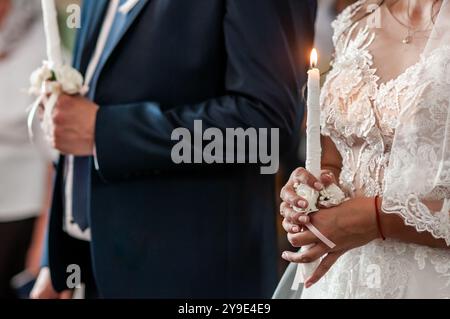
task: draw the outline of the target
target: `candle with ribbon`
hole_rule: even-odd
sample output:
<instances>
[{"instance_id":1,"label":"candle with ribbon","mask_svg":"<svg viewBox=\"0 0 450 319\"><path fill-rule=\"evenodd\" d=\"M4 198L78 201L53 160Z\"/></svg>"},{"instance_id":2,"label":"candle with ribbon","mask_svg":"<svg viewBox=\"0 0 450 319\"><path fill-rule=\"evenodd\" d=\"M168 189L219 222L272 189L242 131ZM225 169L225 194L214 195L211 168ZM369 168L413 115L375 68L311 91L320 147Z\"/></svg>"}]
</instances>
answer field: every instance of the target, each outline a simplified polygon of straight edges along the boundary
<instances>
[{"instance_id":1,"label":"candle with ribbon","mask_svg":"<svg viewBox=\"0 0 450 319\"><path fill-rule=\"evenodd\" d=\"M320 117L320 71L317 67L318 61L318 54L316 49L313 49L310 57L311 63L311 67L308 72L307 93L307 144L305 168L319 180L321 171L321 155L322 151L321 146ZM305 184L294 184L297 194L308 201L308 207L302 210L298 208L294 207L296 211L310 214L318 211L318 204L326 207L339 205L343 201L345 197L343 193L337 185L333 184L319 192ZM300 283L304 283L312 274L319 264L321 260L310 263L298 265L296 275L292 287L293 290L297 290ZM334 248L335 244L327 238L312 224L308 223L306 226L307 230L311 231L316 237L330 248ZM302 252L308 250L311 246L306 246L301 249Z\"/></svg>"},{"instance_id":2,"label":"candle with ribbon","mask_svg":"<svg viewBox=\"0 0 450 319\"><path fill-rule=\"evenodd\" d=\"M32 73L30 77L30 85L29 93L37 97L30 108L27 124L30 138L33 139L33 124L35 116L40 104L44 105L44 114L41 126L46 136L51 136L52 120L52 113L60 94L82 94L86 89L83 85L83 77L79 72L70 66L63 63L60 34L57 18L58 16L54 0L41 0L47 52L47 61L44 61L42 66Z\"/></svg>"}]
</instances>

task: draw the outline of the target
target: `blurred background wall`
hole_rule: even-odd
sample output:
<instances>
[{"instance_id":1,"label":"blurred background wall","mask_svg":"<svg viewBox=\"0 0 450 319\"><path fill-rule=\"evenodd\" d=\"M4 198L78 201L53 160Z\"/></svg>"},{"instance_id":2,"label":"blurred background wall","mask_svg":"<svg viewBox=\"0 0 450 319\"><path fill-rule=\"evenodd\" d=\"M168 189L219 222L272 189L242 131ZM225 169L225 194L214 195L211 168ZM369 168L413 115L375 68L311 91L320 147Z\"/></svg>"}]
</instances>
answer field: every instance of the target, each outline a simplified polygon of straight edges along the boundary
<instances>
[{"instance_id":1,"label":"blurred background wall","mask_svg":"<svg viewBox=\"0 0 450 319\"><path fill-rule=\"evenodd\" d=\"M76 4L80 5L82 0L56 0L57 7L59 12L59 22L61 34L62 39L64 47L66 48L68 52L71 52L74 42L76 33L76 29L70 29L67 27L66 20L68 15L65 9L71 4Z\"/></svg>"}]
</instances>

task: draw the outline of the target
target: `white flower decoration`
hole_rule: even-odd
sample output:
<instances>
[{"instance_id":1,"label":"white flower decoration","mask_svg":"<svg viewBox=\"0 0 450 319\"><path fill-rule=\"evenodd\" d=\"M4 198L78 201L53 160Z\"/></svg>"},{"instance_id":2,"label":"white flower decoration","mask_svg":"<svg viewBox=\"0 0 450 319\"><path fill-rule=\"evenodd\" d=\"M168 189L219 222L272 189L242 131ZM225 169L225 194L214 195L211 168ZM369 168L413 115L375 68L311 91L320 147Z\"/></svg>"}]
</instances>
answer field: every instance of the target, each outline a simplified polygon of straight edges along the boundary
<instances>
[{"instance_id":1,"label":"white flower decoration","mask_svg":"<svg viewBox=\"0 0 450 319\"><path fill-rule=\"evenodd\" d=\"M67 65L63 65L55 70L55 74L57 82L61 85L62 91L68 94L76 94L81 92L83 85L83 76L77 70L72 67Z\"/></svg>"},{"instance_id":2,"label":"white flower decoration","mask_svg":"<svg viewBox=\"0 0 450 319\"><path fill-rule=\"evenodd\" d=\"M31 86L29 90L30 94L36 95L40 94L43 83L51 79L53 75L52 70L48 67L46 63L43 64L43 65L32 73L30 77L30 82Z\"/></svg>"},{"instance_id":3,"label":"white flower decoration","mask_svg":"<svg viewBox=\"0 0 450 319\"><path fill-rule=\"evenodd\" d=\"M338 206L344 202L346 198L346 197L343 191L335 184L331 184L325 188L320 192L319 203L321 205L328 208Z\"/></svg>"}]
</instances>

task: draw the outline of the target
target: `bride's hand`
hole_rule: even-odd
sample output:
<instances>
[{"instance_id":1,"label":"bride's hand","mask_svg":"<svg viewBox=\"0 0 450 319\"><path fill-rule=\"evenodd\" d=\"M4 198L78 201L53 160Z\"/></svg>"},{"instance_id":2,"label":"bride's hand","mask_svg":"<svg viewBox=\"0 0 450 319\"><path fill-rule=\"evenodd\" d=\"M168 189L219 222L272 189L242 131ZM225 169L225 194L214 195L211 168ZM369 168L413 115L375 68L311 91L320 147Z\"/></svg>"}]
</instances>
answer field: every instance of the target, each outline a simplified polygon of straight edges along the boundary
<instances>
[{"instance_id":1,"label":"bride's hand","mask_svg":"<svg viewBox=\"0 0 450 319\"><path fill-rule=\"evenodd\" d=\"M315 245L306 251L297 253L291 252L284 252L282 257L288 261L298 263L310 263L322 257L326 256L322 261L311 277L305 283L305 288L309 287L325 275L331 267L342 254L354 248L366 245L366 244L379 237L376 219L376 213L373 198L356 198L347 201L339 206L327 209L323 209L309 216L298 216L295 212L291 212L292 216L286 216L283 222L283 226L288 233L288 240L295 247L300 247L310 245ZM311 222L325 236L337 245L335 248L331 249L323 243L308 230L300 232L300 230L307 222ZM298 218L297 223L301 226L296 226L289 222L292 218Z\"/></svg>"},{"instance_id":2,"label":"bride's hand","mask_svg":"<svg viewBox=\"0 0 450 319\"><path fill-rule=\"evenodd\" d=\"M296 207L302 209L306 209L309 204L307 200L297 195L294 186L296 184L306 184L312 188L320 191L331 184L336 183L336 179L334 175L331 171L327 170L322 170L320 180L318 180L310 173L304 168L296 168L291 175L289 180L286 185L282 188L280 196L283 201L280 208L280 212L282 216L286 217L291 212L293 207ZM295 221L292 222L295 224Z\"/></svg>"}]
</instances>

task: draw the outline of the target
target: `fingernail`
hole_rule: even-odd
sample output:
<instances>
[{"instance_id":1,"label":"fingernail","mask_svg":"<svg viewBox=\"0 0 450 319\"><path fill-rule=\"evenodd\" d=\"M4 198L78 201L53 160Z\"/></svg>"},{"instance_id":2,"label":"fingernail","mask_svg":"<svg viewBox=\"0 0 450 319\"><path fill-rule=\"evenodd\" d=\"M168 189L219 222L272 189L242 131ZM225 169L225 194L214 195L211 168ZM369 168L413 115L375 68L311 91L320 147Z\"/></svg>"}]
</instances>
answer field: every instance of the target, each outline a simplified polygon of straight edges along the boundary
<instances>
[{"instance_id":1,"label":"fingernail","mask_svg":"<svg viewBox=\"0 0 450 319\"><path fill-rule=\"evenodd\" d=\"M300 200L298 203L299 207L303 208L307 208L308 207L308 203L305 201L304 200Z\"/></svg>"},{"instance_id":2,"label":"fingernail","mask_svg":"<svg viewBox=\"0 0 450 319\"><path fill-rule=\"evenodd\" d=\"M305 282L305 288L307 289L311 287L312 285L312 283L311 282L307 282L306 284Z\"/></svg>"},{"instance_id":3,"label":"fingernail","mask_svg":"<svg viewBox=\"0 0 450 319\"><path fill-rule=\"evenodd\" d=\"M282 253L282 258L286 260L288 260L288 254L285 252Z\"/></svg>"},{"instance_id":4,"label":"fingernail","mask_svg":"<svg viewBox=\"0 0 450 319\"><path fill-rule=\"evenodd\" d=\"M291 230L293 231L291 232L298 233L300 230L298 226L293 226Z\"/></svg>"},{"instance_id":5,"label":"fingernail","mask_svg":"<svg viewBox=\"0 0 450 319\"><path fill-rule=\"evenodd\" d=\"M321 189L322 191L323 187L322 183L318 182L314 183L314 188L315 188L320 191Z\"/></svg>"},{"instance_id":6,"label":"fingernail","mask_svg":"<svg viewBox=\"0 0 450 319\"><path fill-rule=\"evenodd\" d=\"M308 217L304 216L300 216L298 219L300 223L307 223L308 221Z\"/></svg>"}]
</instances>

